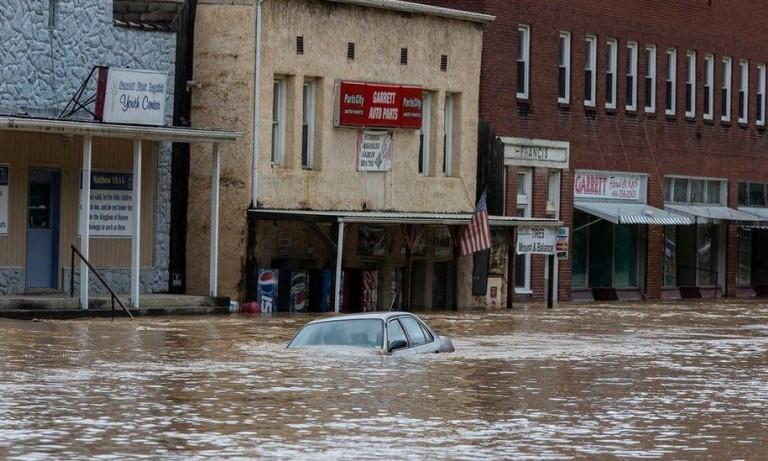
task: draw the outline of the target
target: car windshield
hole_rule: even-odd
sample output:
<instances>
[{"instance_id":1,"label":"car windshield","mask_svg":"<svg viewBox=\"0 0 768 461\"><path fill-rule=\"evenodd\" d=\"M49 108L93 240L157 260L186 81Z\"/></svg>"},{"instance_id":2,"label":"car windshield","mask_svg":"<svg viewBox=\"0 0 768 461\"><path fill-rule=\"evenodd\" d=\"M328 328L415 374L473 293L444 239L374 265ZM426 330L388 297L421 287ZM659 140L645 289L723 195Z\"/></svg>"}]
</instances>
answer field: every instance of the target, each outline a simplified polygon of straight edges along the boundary
<instances>
[{"instance_id":1,"label":"car windshield","mask_svg":"<svg viewBox=\"0 0 768 461\"><path fill-rule=\"evenodd\" d=\"M343 346L369 348L383 348L383 322L378 319L350 319L316 323L305 326L290 343L288 347L323 346Z\"/></svg>"}]
</instances>

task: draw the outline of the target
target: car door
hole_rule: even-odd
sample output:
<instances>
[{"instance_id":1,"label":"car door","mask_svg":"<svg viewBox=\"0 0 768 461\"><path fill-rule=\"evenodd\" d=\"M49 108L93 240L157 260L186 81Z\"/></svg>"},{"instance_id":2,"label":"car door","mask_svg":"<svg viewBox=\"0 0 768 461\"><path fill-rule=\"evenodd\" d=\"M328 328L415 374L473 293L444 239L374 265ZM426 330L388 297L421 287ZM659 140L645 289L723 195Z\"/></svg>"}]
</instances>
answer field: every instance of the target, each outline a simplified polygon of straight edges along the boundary
<instances>
[{"instance_id":1,"label":"car door","mask_svg":"<svg viewBox=\"0 0 768 461\"><path fill-rule=\"evenodd\" d=\"M439 347L437 347L433 336L426 329L422 327L421 322L413 316L408 315L400 317L398 317L409 339L409 343L414 353L431 353L438 352Z\"/></svg>"},{"instance_id":2,"label":"car door","mask_svg":"<svg viewBox=\"0 0 768 461\"><path fill-rule=\"evenodd\" d=\"M397 318L387 321L387 340L389 345L396 340L403 339L408 343L407 347L400 349L391 352L391 355L409 355L415 353L415 352L403 327Z\"/></svg>"}]
</instances>

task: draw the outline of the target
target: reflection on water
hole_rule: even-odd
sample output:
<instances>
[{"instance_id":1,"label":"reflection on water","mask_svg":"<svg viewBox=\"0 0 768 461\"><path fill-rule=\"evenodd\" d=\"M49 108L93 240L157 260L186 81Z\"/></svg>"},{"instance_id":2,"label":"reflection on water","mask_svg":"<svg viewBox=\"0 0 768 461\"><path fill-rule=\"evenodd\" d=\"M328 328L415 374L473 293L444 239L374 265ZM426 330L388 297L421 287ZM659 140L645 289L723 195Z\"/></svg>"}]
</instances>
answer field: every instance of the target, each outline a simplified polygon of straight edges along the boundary
<instances>
[{"instance_id":1,"label":"reflection on water","mask_svg":"<svg viewBox=\"0 0 768 461\"><path fill-rule=\"evenodd\" d=\"M217 457L312 459L436 458L475 459L670 458L761 459L768 447L768 308L759 303L624 306L490 312L432 313L422 317L439 332L453 338L457 353L395 358L343 354L328 356L284 349L284 345L309 317L262 317L156 318L112 322L101 320L46 322L0 321L0 458L123 459L134 457L187 459Z\"/></svg>"}]
</instances>

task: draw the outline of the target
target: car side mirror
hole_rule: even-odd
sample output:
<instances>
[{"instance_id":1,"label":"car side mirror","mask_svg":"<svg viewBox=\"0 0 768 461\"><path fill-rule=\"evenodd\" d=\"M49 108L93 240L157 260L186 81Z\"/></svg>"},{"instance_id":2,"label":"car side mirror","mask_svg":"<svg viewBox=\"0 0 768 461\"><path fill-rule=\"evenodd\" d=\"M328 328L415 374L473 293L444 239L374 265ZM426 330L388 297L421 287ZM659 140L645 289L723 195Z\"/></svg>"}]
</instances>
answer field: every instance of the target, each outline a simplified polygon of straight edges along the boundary
<instances>
[{"instance_id":1,"label":"car side mirror","mask_svg":"<svg viewBox=\"0 0 768 461\"><path fill-rule=\"evenodd\" d=\"M396 350L406 348L408 343L404 340L400 339L393 341L389 343L388 352L391 352Z\"/></svg>"}]
</instances>

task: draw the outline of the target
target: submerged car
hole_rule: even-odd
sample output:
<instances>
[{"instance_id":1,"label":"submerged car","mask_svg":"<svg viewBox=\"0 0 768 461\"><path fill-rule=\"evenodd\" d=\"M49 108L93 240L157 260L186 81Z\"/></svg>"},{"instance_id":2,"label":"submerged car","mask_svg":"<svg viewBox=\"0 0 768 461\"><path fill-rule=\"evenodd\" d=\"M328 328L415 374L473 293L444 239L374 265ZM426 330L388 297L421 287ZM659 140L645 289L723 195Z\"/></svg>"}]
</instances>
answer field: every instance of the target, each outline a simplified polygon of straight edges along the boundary
<instances>
[{"instance_id":1,"label":"submerged car","mask_svg":"<svg viewBox=\"0 0 768 461\"><path fill-rule=\"evenodd\" d=\"M361 348L391 355L400 355L424 353L454 352L454 347L449 338L437 334L416 316L406 312L380 312L378 313L354 314L312 321L303 327L288 345L289 348L324 347Z\"/></svg>"}]
</instances>

